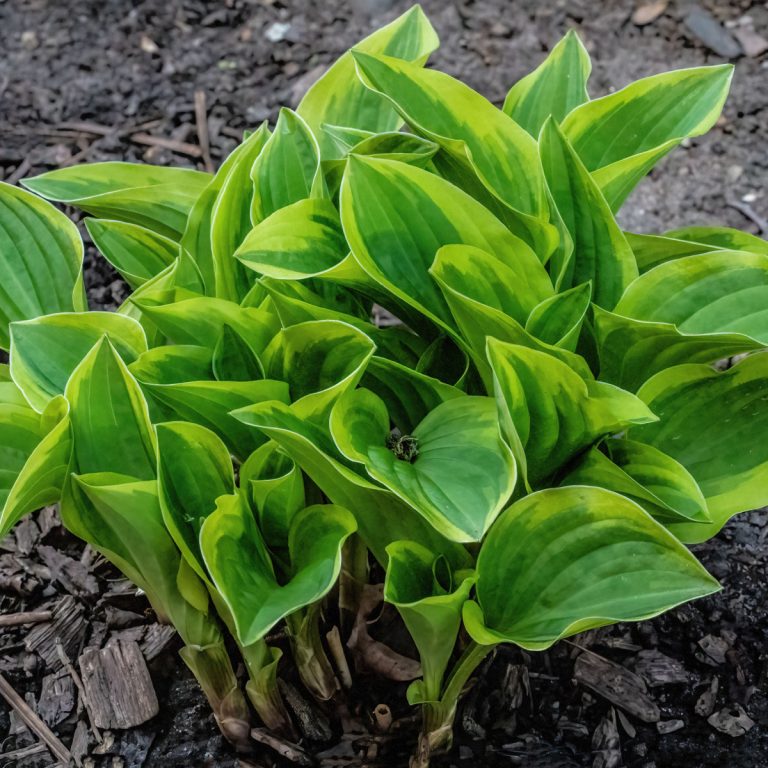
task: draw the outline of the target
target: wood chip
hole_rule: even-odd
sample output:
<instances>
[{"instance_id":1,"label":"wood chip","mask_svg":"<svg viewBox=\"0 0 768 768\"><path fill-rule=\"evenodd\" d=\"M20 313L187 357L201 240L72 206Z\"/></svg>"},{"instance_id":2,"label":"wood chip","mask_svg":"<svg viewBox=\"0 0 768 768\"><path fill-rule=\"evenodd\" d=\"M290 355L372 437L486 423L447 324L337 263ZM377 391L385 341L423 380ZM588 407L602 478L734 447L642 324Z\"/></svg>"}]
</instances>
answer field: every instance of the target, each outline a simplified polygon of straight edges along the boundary
<instances>
[{"instance_id":1,"label":"wood chip","mask_svg":"<svg viewBox=\"0 0 768 768\"><path fill-rule=\"evenodd\" d=\"M83 683L96 726L102 728L123 729L138 726L158 714L159 704L146 663L136 642L116 642L99 651L91 649L87 650L81 655L79 662Z\"/></svg>"},{"instance_id":2,"label":"wood chip","mask_svg":"<svg viewBox=\"0 0 768 768\"><path fill-rule=\"evenodd\" d=\"M636 8L631 17L631 22L637 26L644 26L650 24L662 15L668 7L668 0L657 0L654 2L644 3Z\"/></svg>"},{"instance_id":3,"label":"wood chip","mask_svg":"<svg viewBox=\"0 0 768 768\"><path fill-rule=\"evenodd\" d=\"M34 626L27 635L25 642L26 651L37 653L51 669L57 669L62 665L55 645L59 639L65 651L69 654L74 654L79 648L84 638L87 627L84 615L84 609L74 598L68 595L58 601L52 610L53 616L52 621Z\"/></svg>"},{"instance_id":4,"label":"wood chip","mask_svg":"<svg viewBox=\"0 0 768 768\"><path fill-rule=\"evenodd\" d=\"M734 738L745 735L755 724L742 707L738 704L733 704L729 707L724 708L713 714L708 718L707 722L718 731Z\"/></svg>"},{"instance_id":5,"label":"wood chip","mask_svg":"<svg viewBox=\"0 0 768 768\"><path fill-rule=\"evenodd\" d=\"M713 666L717 666L725 663L726 659L726 654L730 647L729 643L721 637L711 635L707 635L698 641L699 646L705 655L698 654L701 660Z\"/></svg>"},{"instance_id":6,"label":"wood chip","mask_svg":"<svg viewBox=\"0 0 768 768\"><path fill-rule=\"evenodd\" d=\"M141 650L146 660L151 661L161 654L173 642L177 635L176 631L173 626L154 623L147 626L143 639L139 644Z\"/></svg>"},{"instance_id":7,"label":"wood chip","mask_svg":"<svg viewBox=\"0 0 768 768\"><path fill-rule=\"evenodd\" d=\"M52 619L52 611L33 611L31 612L22 612L0 615L0 628L5 627L48 622Z\"/></svg>"},{"instance_id":8,"label":"wood chip","mask_svg":"<svg viewBox=\"0 0 768 768\"><path fill-rule=\"evenodd\" d=\"M57 582L69 593L76 596L83 595L96 595L100 591L98 581L90 572L88 568L81 562L65 555L53 547L45 545L37 546L36 553L50 570L52 579Z\"/></svg>"},{"instance_id":9,"label":"wood chip","mask_svg":"<svg viewBox=\"0 0 768 768\"><path fill-rule=\"evenodd\" d=\"M689 675L681 663L655 650L641 650L637 655L635 670L646 682L652 688L670 684L689 682Z\"/></svg>"},{"instance_id":10,"label":"wood chip","mask_svg":"<svg viewBox=\"0 0 768 768\"><path fill-rule=\"evenodd\" d=\"M709 717L714 711L717 695L719 688L719 679L715 676L711 681L709 686L699 697L695 705L695 712L702 717Z\"/></svg>"},{"instance_id":11,"label":"wood chip","mask_svg":"<svg viewBox=\"0 0 768 768\"><path fill-rule=\"evenodd\" d=\"M251 736L255 741L268 747L289 761L302 766L314 766L315 762L313 758L299 746L290 742L284 741L276 737L264 729L252 729Z\"/></svg>"},{"instance_id":12,"label":"wood chip","mask_svg":"<svg viewBox=\"0 0 768 768\"><path fill-rule=\"evenodd\" d=\"M76 704L76 689L72 678L64 668L57 672L47 675L43 678L40 696L37 706L37 711L40 716L49 726L54 727L66 719L73 710Z\"/></svg>"},{"instance_id":13,"label":"wood chip","mask_svg":"<svg viewBox=\"0 0 768 768\"><path fill-rule=\"evenodd\" d=\"M677 719L666 721L660 721L656 723L657 730L660 735L667 735L673 733L682 729L685 724L683 720Z\"/></svg>"},{"instance_id":14,"label":"wood chip","mask_svg":"<svg viewBox=\"0 0 768 768\"><path fill-rule=\"evenodd\" d=\"M624 711L646 723L655 723L661 718L657 704L648 696L645 682L642 678L618 664L590 652L585 652L578 657L575 664L574 675L575 679Z\"/></svg>"},{"instance_id":15,"label":"wood chip","mask_svg":"<svg viewBox=\"0 0 768 768\"><path fill-rule=\"evenodd\" d=\"M596 728L592 738L592 748L595 753L595 758L593 762L593 768L619 768L622 764L620 740L616 723L616 713L612 708L610 715L603 718Z\"/></svg>"}]
</instances>

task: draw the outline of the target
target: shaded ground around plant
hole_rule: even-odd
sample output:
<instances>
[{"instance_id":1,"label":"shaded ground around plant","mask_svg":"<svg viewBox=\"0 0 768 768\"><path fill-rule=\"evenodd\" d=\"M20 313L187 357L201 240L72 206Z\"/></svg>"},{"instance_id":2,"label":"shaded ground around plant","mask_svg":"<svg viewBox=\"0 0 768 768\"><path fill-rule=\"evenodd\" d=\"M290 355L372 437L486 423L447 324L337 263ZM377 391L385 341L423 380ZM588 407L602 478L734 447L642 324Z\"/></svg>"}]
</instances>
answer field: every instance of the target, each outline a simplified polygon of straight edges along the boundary
<instances>
[{"instance_id":1,"label":"shaded ground around plant","mask_svg":"<svg viewBox=\"0 0 768 768\"><path fill-rule=\"evenodd\" d=\"M8 181L73 162L136 159L160 164L203 165L194 108L195 90L206 93L212 162L217 165L246 129L275 116L280 104L295 105L308 84L345 48L407 5L387 0L311 3L298 1L105 0L0 0L0 179ZM456 747L440 766L524 766L538 768L589 766L757 768L768 765L768 680L767 514L753 513L732 522L716 541L698 549L704 564L723 582L724 592L650 622L591 634L539 655L506 649L488 666L460 712ZM114 571L62 531L53 516L43 513L0 546L0 612L7 613L75 602L76 624L67 652L74 661L85 646L99 647L114 637L137 641L147 655L162 713L137 730L108 733L93 755L96 766L232 766L237 761L218 736L203 699L146 608ZM423 3L443 41L434 63L499 102L512 82L535 66L568 27L578 28L594 58L591 94L600 94L644 75L670 68L722 62L685 23L690 8L672 2L654 22L642 27L632 22L633 3L584 0L427 2ZM627 204L622 222L630 229L654 232L688 224L719 222L757 232L755 219L768 214L768 55L738 57L732 93L718 127L666 159ZM29 628L1 630L0 671L69 745L77 724L87 722L59 660L29 646ZM361 733L339 741L338 709L333 709L331 742L312 746L324 766L368 765L405 766L410 726L375 740ZM388 703L397 719L409 717L403 686L380 686L360 675L348 706L363 724L377 703ZM751 30L768 38L768 9L763 2L735 0L703 4L735 34ZM88 249L87 280L92 307L112 308L125 298L125 285ZM637 673L611 701L582 682L590 669L588 659L605 659ZM0 703L0 754L34 743L13 713ZM50 756L32 751L17 757L18 766L51 765ZM738 707L756 724L744 736L727 736L707 721L737 731L744 720ZM655 704L662 726L636 717ZM257 751L248 764L275 765L270 753ZM94 735L82 724L78 732L94 753ZM375 629L387 637L385 613ZM159 146L156 138L171 139L173 150ZM610 670L600 668L603 687Z\"/></svg>"}]
</instances>

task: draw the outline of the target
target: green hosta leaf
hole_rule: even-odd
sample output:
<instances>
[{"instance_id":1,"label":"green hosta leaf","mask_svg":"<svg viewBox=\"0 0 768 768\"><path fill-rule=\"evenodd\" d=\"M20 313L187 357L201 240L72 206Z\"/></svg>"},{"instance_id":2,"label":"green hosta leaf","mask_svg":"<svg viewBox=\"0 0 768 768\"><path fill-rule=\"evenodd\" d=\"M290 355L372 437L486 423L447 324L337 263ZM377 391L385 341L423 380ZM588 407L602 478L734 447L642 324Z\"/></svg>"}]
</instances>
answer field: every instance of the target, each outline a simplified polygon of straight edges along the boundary
<instances>
[{"instance_id":1,"label":"green hosta leaf","mask_svg":"<svg viewBox=\"0 0 768 768\"><path fill-rule=\"evenodd\" d=\"M10 382L4 382L0 387L0 457L2 461L0 472L0 540L4 537L23 516L43 506L57 502L60 498L70 462L72 446L68 405L62 396L53 399L42 415L30 408L17 388Z\"/></svg>"},{"instance_id":2,"label":"green hosta leaf","mask_svg":"<svg viewBox=\"0 0 768 768\"><path fill-rule=\"evenodd\" d=\"M217 230L217 258L230 259L232 251L226 254L230 233L225 230L231 223L236 228L235 236L243 229L247 232L249 222L247 218L253 189L248 177L253 162L269 137L268 125L264 124L230 154L199 196L190 212L181 241L182 248L189 253L200 270L206 295L223 295L219 292L232 289L231 283L221 282L234 276L226 270L231 266L223 262L217 265L214 256L212 224L214 210L219 206ZM232 175L233 182L227 182Z\"/></svg>"},{"instance_id":3,"label":"green hosta leaf","mask_svg":"<svg viewBox=\"0 0 768 768\"><path fill-rule=\"evenodd\" d=\"M243 307L233 302L218 298L197 296L181 289L145 294L134 302L144 315L159 328L162 333L177 343L203 345L214 350L226 325L232 326L257 354L261 353L279 330L279 323L274 315L260 308Z\"/></svg>"},{"instance_id":4,"label":"green hosta leaf","mask_svg":"<svg viewBox=\"0 0 768 768\"><path fill-rule=\"evenodd\" d=\"M254 188L253 202L251 208L251 220L253 224L260 222L280 209L307 198L315 192L321 192L322 178L320 171L319 147L315 138L304 120L291 110L281 108L274 132L253 164L250 173Z\"/></svg>"},{"instance_id":5,"label":"green hosta leaf","mask_svg":"<svg viewBox=\"0 0 768 768\"><path fill-rule=\"evenodd\" d=\"M635 256L639 271L642 274L662 263L686 256L697 255L719 249L717 246L694 242L667 236L639 234L624 232Z\"/></svg>"},{"instance_id":6,"label":"green hosta leaf","mask_svg":"<svg viewBox=\"0 0 768 768\"><path fill-rule=\"evenodd\" d=\"M652 446L626 439L607 439L603 444L604 453L595 448L589 451L563 481L561 485L591 485L609 489L627 497L642 507L663 524L675 523L708 522L709 518L706 502L695 480L681 464Z\"/></svg>"},{"instance_id":7,"label":"green hosta leaf","mask_svg":"<svg viewBox=\"0 0 768 768\"><path fill-rule=\"evenodd\" d=\"M297 112L308 124L319 142L323 159L341 156L332 138L321 130L323 123L377 133L394 130L400 126L400 120L389 104L362 84L356 74L354 61L350 52L345 52L307 92L297 108ZM376 54L384 54L424 64L427 58L438 46L437 35L420 7L415 6L394 21L358 43L353 50Z\"/></svg>"},{"instance_id":8,"label":"green hosta leaf","mask_svg":"<svg viewBox=\"0 0 768 768\"><path fill-rule=\"evenodd\" d=\"M768 454L762 439L763 427L768 421L768 356L760 353L745 359L729 370L717 372L705 365L682 365L661 372L643 386L638 394L660 418L659 424L631 429L630 437L659 449L683 465L698 483L706 500L712 521L709 525L675 525L670 529L683 540L692 543L705 540L716 534L732 515L768 504L768 485L765 480L768 469Z\"/></svg>"},{"instance_id":9,"label":"green hosta leaf","mask_svg":"<svg viewBox=\"0 0 768 768\"><path fill-rule=\"evenodd\" d=\"M76 368L66 386L65 396L70 404L75 458L75 471L79 473L111 473L128 474L137 480L154 480L156 475L156 454L155 437L150 422L147 404L138 384L107 337L102 337Z\"/></svg>"},{"instance_id":10,"label":"green hosta leaf","mask_svg":"<svg viewBox=\"0 0 768 768\"><path fill-rule=\"evenodd\" d=\"M672 366L688 363L709 363L738 354L763 349L765 344L739 333L682 333L674 324L631 319L594 307L594 325L598 343L600 363L600 378L634 392L653 375Z\"/></svg>"},{"instance_id":11,"label":"green hosta leaf","mask_svg":"<svg viewBox=\"0 0 768 768\"><path fill-rule=\"evenodd\" d=\"M374 356L370 360L363 378L363 385L374 392L384 402L394 424L404 433L409 433L435 408L441 403L464 395L462 391L451 385L392 360Z\"/></svg>"},{"instance_id":12,"label":"green hosta leaf","mask_svg":"<svg viewBox=\"0 0 768 768\"><path fill-rule=\"evenodd\" d=\"M462 177L473 173L478 177L486 195L500 201L517 220L516 232L523 235L527 241L536 244L546 242L548 211L544 179L537 155L535 140L510 118L471 88L441 72L420 68L399 60L381 56L373 56L355 51L353 55L365 82L390 100L403 118L415 132L439 144L447 156L448 169L456 165L455 173ZM545 245L542 261L548 254Z\"/></svg>"},{"instance_id":13,"label":"green hosta leaf","mask_svg":"<svg viewBox=\"0 0 768 768\"><path fill-rule=\"evenodd\" d=\"M138 359L129 365L132 374L140 381L159 384L170 384L182 381L213 380L214 376L212 366L212 354L210 348L194 345L173 345L169 344L150 349L140 355Z\"/></svg>"},{"instance_id":14,"label":"green hosta leaf","mask_svg":"<svg viewBox=\"0 0 768 768\"><path fill-rule=\"evenodd\" d=\"M43 200L19 188L0 182L0 273L3 277L0 283L0 349L8 350L10 342L9 327L10 322L32 319L44 314L86 308L82 283L83 245L76 227L65 215Z\"/></svg>"},{"instance_id":15,"label":"green hosta leaf","mask_svg":"<svg viewBox=\"0 0 768 768\"><path fill-rule=\"evenodd\" d=\"M125 360L131 362L147 349L146 335L139 323L131 318L108 312L83 312L43 315L33 320L14 322L11 326L11 372L14 380L35 409L41 412L50 400L57 395L63 394L69 377L81 361L101 338L106 336Z\"/></svg>"},{"instance_id":16,"label":"green hosta leaf","mask_svg":"<svg viewBox=\"0 0 768 768\"><path fill-rule=\"evenodd\" d=\"M731 65L676 70L636 81L618 92L588 102L573 110L563 123L563 130L588 170L595 173L596 180L607 193L615 210L656 161L687 137L702 135L711 128L719 116L729 88L733 70Z\"/></svg>"},{"instance_id":17,"label":"green hosta leaf","mask_svg":"<svg viewBox=\"0 0 768 768\"><path fill-rule=\"evenodd\" d=\"M461 620L462 606L468 598L474 581L474 577L468 576L454 583L454 575L446 561L421 545L411 541L399 541L388 546L387 550L389 557L384 588L384 599L396 607L418 649L424 676L424 690L437 699L440 694L443 675L452 655Z\"/></svg>"},{"instance_id":18,"label":"green hosta leaf","mask_svg":"<svg viewBox=\"0 0 768 768\"><path fill-rule=\"evenodd\" d=\"M540 148L542 161L549 188L560 215L573 241L573 253L559 280L561 287L565 288L591 281L593 290L593 300L600 306L611 309L615 306L625 289L638 273L633 254L606 201L590 174L557 124L550 119L541 131Z\"/></svg>"},{"instance_id":19,"label":"green hosta leaf","mask_svg":"<svg viewBox=\"0 0 768 768\"><path fill-rule=\"evenodd\" d=\"M575 351L584 319L590 304L591 294L591 284L584 283L544 300L532 310L525 327L527 331L545 343Z\"/></svg>"},{"instance_id":20,"label":"green hosta leaf","mask_svg":"<svg viewBox=\"0 0 768 768\"><path fill-rule=\"evenodd\" d=\"M464 609L464 623L472 638L483 645L509 641L530 650L544 650L563 637L620 621L636 621L650 618L684 602L718 591L719 584L669 532L629 499L603 489L578 486L545 490L519 500L502 514L482 546L477 565L477 603L467 602Z\"/></svg>"},{"instance_id":21,"label":"green hosta leaf","mask_svg":"<svg viewBox=\"0 0 768 768\"><path fill-rule=\"evenodd\" d=\"M206 519L201 532L201 546L210 572L218 589L232 612L240 643L247 645L260 639L279 621L297 610L318 601L331 589L340 572L342 543L356 530L355 520L347 510L333 505L317 505L304 510L294 519L289 538L291 577L284 585L277 582L265 546L251 513L239 495L220 498L216 511Z\"/></svg>"},{"instance_id":22,"label":"green hosta leaf","mask_svg":"<svg viewBox=\"0 0 768 768\"><path fill-rule=\"evenodd\" d=\"M95 245L107 260L124 278L131 288L135 289L157 275L174 262L180 252L178 243L141 226L125 222L102 219L89 218L85 220L86 227Z\"/></svg>"},{"instance_id":23,"label":"green hosta leaf","mask_svg":"<svg viewBox=\"0 0 768 768\"><path fill-rule=\"evenodd\" d=\"M235 493L235 480L229 450L215 433L197 424L184 422L169 422L157 425L159 499L163 520L171 536L189 564L204 581L209 581L200 547L200 531L206 518L215 511L217 497Z\"/></svg>"},{"instance_id":24,"label":"green hosta leaf","mask_svg":"<svg viewBox=\"0 0 768 768\"><path fill-rule=\"evenodd\" d=\"M352 156L349 160L341 192L341 214L345 235L356 258L367 272L393 295L443 326L450 324L451 316L440 290L430 277L429 270L440 246L460 243L481 249L494 255L518 275L525 275L525 283L530 288L519 301L534 305L552 293L551 283L534 253L476 201L448 182L426 171L389 160Z\"/></svg>"},{"instance_id":25,"label":"green hosta leaf","mask_svg":"<svg viewBox=\"0 0 768 768\"><path fill-rule=\"evenodd\" d=\"M439 251L430 272L441 289L463 338L469 347L473 360L489 390L492 386L491 372L486 357L486 339L490 337L548 352L570 366L585 378L593 378L590 370L583 358L565 349L544 343L527 331L521 323L511 317L504 309L511 305L507 298L508 286L512 286L511 276L502 265L492 265L493 270L478 250L470 252L463 248L448 245ZM488 279L493 273L499 276L498 281Z\"/></svg>"},{"instance_id":26,"label":"green hosta leaf","mask_svg":"<svg viewBox=\"0 0 768 768\"><path fill-rule=\"evenodd\" d=\"M179 240L185 228L188 215L196 200L210 180L209 174L193 170L117 162L107 162L66 167L23 180L24 186L47 199L73 205L95 216L137 224L174 240Z\"/></svg>"},{"instance_id":27,"label":"green hosta leaf","mask_svg":"<svg viewBox=\"0 0 768 768\"><path fill-rule=\"evenodd\" d=\"M331 432L338 447L349 459L363 463L370 476L379 482L425 517L441 534L454 541L467 542L480 540L512 493L516 479L515 461L499 435L495 407L492 398L476 397L460 397L441 403L418 424L410 435L390 439L386 406L372 393L360 389L347 394L334 409L331 418Z\"/></svg>"},{"instance_id":28,"label":"green hosta leaf","mask_svg":"<svg viewBox=\"0 0 768 768\"><path fill-rule=\"evenodd\" d=\"M175 417L204 426L216 433L226 444L231 452L243 460L265 441L238 420L230 415L231 411L254 403L275 400L288 403L288 386L285 382L265 379L253 381L232 381L190 380L185 378L191 372L176 363L180 357L187 356L187 350L178 355L179 347L169 354L158 354L155 350L132 366L132 371L149 397ZM202 366L206 361L201 355L196 362Z\"/></svg>"},{"instance_id":29,"label":"green hosta leaf","mask_svg":"<svg viewBox=\"0 0 768 768\"><path fill-rule=\"evenodd\" d=\"M566 462L604 436L617 432L630 425L654 421L656 417L641 400L630 393L609 384L585 380L564 363L545 353L489 338L488 356L494 375L494 386L503 436L513 452L528 487L536 488L561 469Z\"/></svg>"},{"instance_id":30,"label":"green hosta leaf","mask_svg":"<svg viewBox=\"0 0 768 768\"><path fill-rule=\"evenodd\" d=\"M239 410L235 415L239 419L266 434L283 448L331 501L354 511L362 538L377 560L384 565L387 561L386 546L394 541L409 538L422 544L437 554L444 554L454 567L466 567L470 562L469 554L464 548L444 538L420 515L392 494L353 471L335 447L329 434L320 427L296 416L288 407L275 403L267 403Z\"/></svg>"},{"instance_id":31,"label":"green hosta leaf","mask_svg":"<svg viewBox=\"0 0 768 768\"><path fill-rule=\"evenodd\" d=\"M305 199L278 210L253 228L235 255L244 265L257 272L278 279L301 279L334 269L347 255L349 250L341 228L338 212L330 201L323 199Z\"/></svg>"},{"instance_id":32,"label":"green hosta leaf","mask_svg":"<svg viewBox=\"0 0 768 768\"><path fill-rule=\"evenodd\" d=\"M540 130L548 117L552 116L557 122L561 122L574 108L588 101L587 83L591 70L590 58L579 37L573 30L569 30L538 68L516 83L507 94L502 110L529 132L534 138L538 138Z\"/></svg>"},{"instance_id":33,"label":"green hosta leaf","mask_svg":"<svg viewBox=\"0 0 768 768\"><path fill-rule=\"evenodd\" d=\"M347 126L336 125L325 123L320 126L320 134L324 140L330 140L335 152L340 153L340 159L349 154L350 150L364 140L378 136L379 134L375 132ZM399 133L396 131L386 132L389 133ZM336 162L327 160L324 162Z\"/></svg>"},{"instance_id":34,"label":"green hosta leaf","mask_svg":"<svg viewBox=\"0 0 768 768\"><path fill-rule=\"evenodd\" d=\"M768 255L768 241L737 229L722 227L692 226L666 232L666 237L709 246L716 249L733 250L739 250Z\"/></svg>"},{"instance_id":35,"label":"green hosta leaf","mask_svg":"<svg viewBox=\"0 0 768 768\"><path fill-rule=\"evenodd\" d=\"M303 475L295 461L289 456L274 442L270 441L256 450L240 468L240 484L256 513L260 529L268 546L282 548L287 547L291 522L298 512L306 506Z\"/></svg>"},{"instance_id":36,"label":"green hosta leaf","mask_svg":"<svg viewBox=\"0 0 768 768\"><path fill-rule=\"evenodd\" d=\"M370 338L354 327L337 321L329 320L297 324L281 331L275 338L264 354L265 371L270 378L286 381L289 386L295 413L299 416L320 421L340 394L358 383L374 351L374 345Z\"/></svg>"},{"instance_id":37,"label":"green hosta leaf","mask_svg":"<svg viewBox=\"0 0 768 768\"><path fill-rule=\"evenodd\" d=\"M249 381L264 378L264 370L259 358L247 342L234 328L225 324L214 350L212 360L212 370L216 379L220 381Z\"/></svg>"}]
</instances>

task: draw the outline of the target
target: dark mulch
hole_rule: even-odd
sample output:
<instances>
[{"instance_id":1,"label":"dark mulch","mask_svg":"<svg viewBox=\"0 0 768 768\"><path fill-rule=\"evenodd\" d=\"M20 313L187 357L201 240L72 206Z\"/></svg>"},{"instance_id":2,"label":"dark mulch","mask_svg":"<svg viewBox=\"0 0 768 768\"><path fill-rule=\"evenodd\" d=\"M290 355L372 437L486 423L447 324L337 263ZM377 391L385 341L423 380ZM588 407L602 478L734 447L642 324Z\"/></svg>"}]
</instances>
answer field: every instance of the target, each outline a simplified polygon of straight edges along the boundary
<instances>
[{"instance_id":1,"label":"dark mulch","mask_svg":"<svg viewBox=\"0 0 768 768\"><path fill-rule=\"evenodd\" d=\"M243 129L275 117L280 104L295 105L308 84L346 47L408 5L400 0L359 0L352 2L141 0L0 0L0 179L10 181L73 162L117 159L199 166L201 158L139 143L134 134L143 133L197 145L193 93L205 91L214 164L234 147ZM716 541L698 548L698 555L725 586L722 593L643 624L593 633L539 655L505 648L488 664L458 717L456 748L438 765L549 768L626 765L636 768L768 767L766 537L766 513L752 513L730 523ZM530 70L568 27L578 28L594 58L591 92L597 95L642 76L673 67L721 62L685 25L683 3L673 3L654 23L640 28L631 22L632 1L556 0L507 2L503 0L427 0L424 4L444 42L434 62L499 102L512 82ZM671 155L634 194L621 216L627 228L652 232L689 224L718 222L756 232L754 221L731 205L738 202L765 217L768 206L768 57L739 58L731 96L717 128ZM4 542L0 551L0 612L7 613L55 604L69 594L83 610L67 651L75 662L84 646L101 646L116 633L147 643L154 622L143 601L106 565L44 514ZM235 766L236 759L219 737L201 694L176 656L174 640L149 662L162 713L140 728L106 735L94 766ZM5 629L0 640L0 671L69 745L77 723L87 722L74 695L57 699L65 711L55 712L42 683L60 664L24 647L28 630ZM573 680L580 653L607 659L639 673L649 684L647 698L658 706L662 727L619 712L603 695ZM397 718L409 715L402 686L380 686L360 677L348 705L363 723L377 703L388 703ZM760 0L715 1L703 4L721 21L750 26L768 38L768 7ZM114 308L125 296L125 287L112 271L88 252L87 279L92 307ZM0 702L1 751L8 752L34 742ZM378 742L379 763L367 745L369 765L404 766L408 735ZM739 706L755 724L745 736L726 736L708 722L709 712L721 713L721 727L734 726ZM334 743L310 746L325 755L322 766L362 764ZM48 754L27 754L15 764L32 767L52 763ZM619 703L631 709L643 695L630 688ZM274 765L273 756L259 749L251 764ZM716 681L718 688L712 701L700 698Z\"/></svg>"}]
</instances>

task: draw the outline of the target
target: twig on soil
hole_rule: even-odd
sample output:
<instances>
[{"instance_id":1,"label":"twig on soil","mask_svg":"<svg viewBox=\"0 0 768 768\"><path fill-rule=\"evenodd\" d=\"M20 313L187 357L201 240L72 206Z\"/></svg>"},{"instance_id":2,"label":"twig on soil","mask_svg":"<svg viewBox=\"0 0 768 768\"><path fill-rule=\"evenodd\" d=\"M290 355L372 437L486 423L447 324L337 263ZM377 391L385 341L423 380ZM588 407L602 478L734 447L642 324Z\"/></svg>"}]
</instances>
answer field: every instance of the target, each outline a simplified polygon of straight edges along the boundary
<instances>
[{"instance_id":1,"label":"twig on soil","mask_svg":"<svg viewBox=\"0 0 768 768\"><path fill-rule=\"evenodd\" d=\"M197 134L205 169L205 170L213 174L214 168L210 152L210 142L207 112L206 95L204 90L196 90L194 96L196 126Z\"/></svg>"},{"instance_id":2,"label":"twig on soil","mask_svg":"<svg viewBox=\"0 0 768 768\"><path fill-rule=\"evenodd\" d=\"M22 612L0 615L0 627L8 627L29 624L36 624L50 621L53 615L51 611L34 611L30 612Z\"/></svg>"},{"instance_id":3,"label":"twig on soil","mask_svg":"<svg viewBox=\"0 0 768 768\"><path fill-rule=\"evenodd\" d=\"M52 731L37 715L26 702L15 690L2 674L0 674L0 694L14 710L24 722L27 727L45 744L57 760L66 765L70 764L72 757L70 752Z\"/></svg>"},{"instance_id":4,"label":"twig on soil","mask_svg":"<svg viewBox=\"0 0 768 768\"><path fill-rule=\"evenodd\" d=\"M138 144L161 147L177 153L186 155L197 158L202 157L202 151L200 147L192 144L164 137L157 137L147 133L141 132L130 134L130 140Z\"/></svg>"},{"instance_id":5,"label":"twig on soil","mask_svg":"<svg viewBox=\"0 0 768 768\"><path fill-rule=\"evenodd\" d=\"M56 645L56 650L62 664L70 675L78 690L87 714L91 730L97 743L101 744L103 740L101 733L95 723L93 713L80 676L66 653L61 643L57 638Z\"/></svg>"},{"instance_id":6,"label":"twig on soil","mask_svg":"<svg viewBox=\"0 0 768 768\"><path fill-rule=\"evenodd\" d=\"M0 753L0 758L14 762L19 762L22 758L31 757L48 751L48 747L43 743L37 743L32 745L13 750L9 752Z\"/></svg>"},{"instance_id":7,"label":"twig on soil","mask_svg":"<svg viewBox=\"0 0 768 768\"><path fill-rule=\"evenodd\" d=\"M286 759L296 764L304 766L314 766L315 762L312 757L297 745L281 740L263 729L256 728L251 730L251 736L255 741L268 747Z\"/></svg>"},{"instance_id":8,"label":"twig on soil","mask_svg":"<svg viewBox=\"0 0 768 768\"><path fill-rule=\"evenodd\" d=\"M753 208L746 203L726 196L726 205L733 208L738 211L757 226L761 234L768 234L768 221L755 212Z\"/></svg>"},{"instance_id":9,"label":"twig on soil","mask_svg":"<svg viewBox=\"0 0 768 768\"><path fill-rule=\"evenodd\" d=\"M10 184L14 184L24 177L30 169L31 165L29 159L25 157L13 173L6 179L6 183Z\"/></svg>"}]
</instances>

